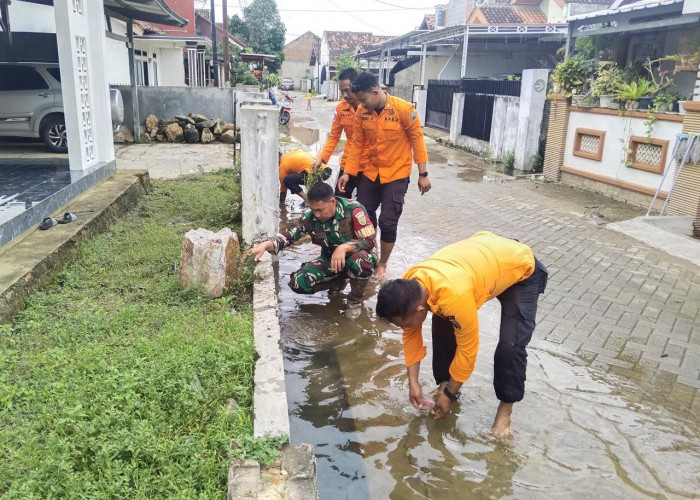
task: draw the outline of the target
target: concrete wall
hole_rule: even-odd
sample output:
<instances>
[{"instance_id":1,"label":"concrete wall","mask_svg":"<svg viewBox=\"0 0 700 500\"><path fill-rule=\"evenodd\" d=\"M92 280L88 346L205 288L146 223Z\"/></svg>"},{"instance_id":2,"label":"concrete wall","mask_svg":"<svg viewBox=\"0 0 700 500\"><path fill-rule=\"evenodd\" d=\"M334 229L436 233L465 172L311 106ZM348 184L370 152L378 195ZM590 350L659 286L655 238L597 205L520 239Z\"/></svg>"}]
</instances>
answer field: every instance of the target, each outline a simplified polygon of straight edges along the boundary
<instances>
[{"instance_id":1,"label":"concrete wall","mask_svg":"<svg viewBox=\"0 0 700 500\"><path fill-rule=\"evenodd\" d=\"M468 52L466 78L480 78L506 74L519 74L529 68L554 68L553 56L561 44L557 43L543 43L536 44L488 44L488 51L480 44L470 44ZM459 53L459 66L461 70L461 53Z\"/></svg>"},{"instance_id":2,"label":"concrete wall","mask_svg":"<svg viewBox=\"0 0 700 500\"><path fill-rule=\"evenodd\" d=\"M125 43L109 38L105 38L105 46L106 52L104 57L105 61L111 62L106 67L106 71L109 85L129 85L130 81L129 71L128 52ZM113 22L113 27L115 26Z\"/></svg>"},{"instance_id":3,"label":"concrete wall","mask_svg":"<svg viewBox=\"0 0 700 500\"><path fill-rule=\"evenodd\" d=\"M494 104L489 149L492 160L502 161L507 153L515 153L517 140L517 126L520 103L520 97L502 96L497 96L494 100Z\"/></svg>"},{"instance_id":4,"label":"concrete wall","mask_svg":"<svg viewBox=\"0 0 700 500\"><path fill-rule=\"evenodd\" d=\"M177 114L200 113L210 118L220 118L227 122L233 122L233 88L185 87L160 87L138 87L139 105L139 111L142 124L148 115L152 114L161 119L170 119ZM121 91L124 102L125 113L124 124L133 130L133 124L131 90L130 86L113 86Z\"/></svg>"},{"instance_id":5,"label":"concrete wall","mask_svg":"<svg viewBox=\"0 0 700 500\"><path fill-rule=\"evenodd\" d=\"M573 168L590 174L639 186L651 190L656 190L661 178L660 174L649 172L626 166L626 149L631 135L645 137L647 128L643 123L649 119L643 115L638 117L620 116L616 114L603 114L591 112L571 110L569 118L563 163L565 167ZM601 162L573 155L573 148L577 128L599 130L606 132ZM674 165L670 160L676 134L681 133L682 123L662 120L658 120L653 127L652 137L669 141L666 168L676 169ZM667 191L670 187L673 175L669 173L661 189Z\"/></svg>"},{"instance_id":6,"label":"concrete wall","mask_svg":"<svg viewBox=\"0 0 700 500\"><path fill-rule=\"evenodd\" d=\"M282 64L280 75L283 78L291 78L294 80L296 89L300 85L300 81L303 76L312 76L313 67L309 66L308 62L285 61Z\"/></svg>"},{"instance_id":7,"label":"concrete wall","mask_svg":"<svg viewBox=\"0 0 700 500\"><path fill-rule=\"evenodd\" d=\"M462 54L461 50L457 50L454 55L450 58L442 69L440 73L438 78L442 80L456 80L461 78L461 64Z\"/></svg>"},{"instance_id":8,"label":"concrete wall","mask_svg":"<svg viewBox=\"0 0 700 500\"><path fill-rule=\"evenodd\" d=\"M466 0L449 0L446 15L446 26L459 25L464 24L466 21L468 13L467 14Z\"/></svg>"},{"instance_id":9,"label":"concrete wall","mask_svg":"<svg viewBox=\"0 0 700 500\"><path fill-rule=\"evenodd\" d=\"M389 89L390 94L401 98L412 103L413 93L413 85L420 85L420 78L421 64L419 62L395 74L394 86ZM427 87L428 80L438 78L440 72L448 61L449 57L426 57L425 64L425 83Z\"/></svg>"},{"instance_id":10,"label":"concrete wall","mask_svg":"<svg viewBox=\"0 0 700 500\"><path fill-rule=\"evenodd\" d=\"M44 5L21 2L11 2L9 5L9 15L11 22L11 31L20 32L47 33L56 33L56 27L54 13L54 9L52 5Z\"/></svg>"}]
</instances>

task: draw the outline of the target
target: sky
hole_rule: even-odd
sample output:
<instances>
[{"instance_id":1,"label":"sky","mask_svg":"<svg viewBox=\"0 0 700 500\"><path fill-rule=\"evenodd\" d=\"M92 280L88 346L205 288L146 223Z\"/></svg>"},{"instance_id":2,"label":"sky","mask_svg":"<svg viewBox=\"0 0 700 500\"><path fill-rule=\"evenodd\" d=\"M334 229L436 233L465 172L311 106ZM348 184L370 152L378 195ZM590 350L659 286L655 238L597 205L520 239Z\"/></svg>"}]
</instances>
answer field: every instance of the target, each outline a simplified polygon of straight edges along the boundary
<instances>
[{"instance_id":1,"label":"sky","mask_svg":"<svg viewBox=\"0 0 700 500\"><path fill-rule=\"evenodd\" d=\"M319 36L325 31L354 31L371 32L376 35L390 35L397 36L414 29L421 23L424 15L434 13L434 4L446 4L448 0L277 0L277 5L282 20L286 27L286 44L310 30ZM221 6L223 2L227 1L228 15L241 14L241 6L250 4L252 0L214 0L217 11L217 20L222 19ZM211 0L195 0L195 7L200 8L208 8Z\"/></svg>"}]
</instances>

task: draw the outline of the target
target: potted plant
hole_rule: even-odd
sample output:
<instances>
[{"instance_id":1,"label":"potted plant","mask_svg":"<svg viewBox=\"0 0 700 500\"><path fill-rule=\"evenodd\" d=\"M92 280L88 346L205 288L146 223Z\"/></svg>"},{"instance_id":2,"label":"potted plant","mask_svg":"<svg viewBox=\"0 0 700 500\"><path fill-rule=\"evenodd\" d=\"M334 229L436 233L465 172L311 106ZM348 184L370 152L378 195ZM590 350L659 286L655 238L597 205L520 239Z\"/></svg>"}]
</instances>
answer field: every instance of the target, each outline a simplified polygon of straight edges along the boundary
<instances>
[{"instance_id":1,"label":"potted plant","mask_svg":"<svg viewBox=\"0 0 700 500\"><path fill-rule=\"evenodd\" d=\"M593 107L597 107L599 104L599 97L593 94L591 94L584 96L579 102L579 106L588 108Z\"/></svg>"},{"instance_id":2,"label":"potted plant","mask_svg":"<svg viewBox=\"0 0 700 500\"><path fill-rule=\"evenodd\" d=\"M640 100L639 107L643 109L647 109L652 107L654 103L654 98L661 92L673 84L674 80L668 76L669 71L666 69L660 69L660 63L664 60L664 58L653 60L649 59L644 63L644 67L650 76L652 85L648 96L644 96Z\"/></svg>"},{"instance_id":3,"label":"potted plant","mask_svg":"<svg viewBox=\"0 0 700 500\"><path fill-rule=\"evenodd\" d=\"M685 99L685 97L676 92L662 92L655 97L653 103L653 108L658 112L678 112L678 102Z\"/></svg>"},{"instance_id":4,"label":"potted plant","mask_svg":"<svg viewBox=\"0 0 700 500\"><path fill-rule=\"evenodd\" d=\"M600 107L612 109L617 109L619 106L613 97L619 84L623 83L623 71L615 65L607 67L600 67L597 72L597 76L594 83L594 94L598 96L600 100Z\"/></svg>"},{"instance_id":5,"label":"potted plant","mask_svg":"<svg viewBox=\"0 0 700 500\"><path fill-rule=\"evenodd\" d=\"M554 92L560 93L566 97L570 98L575 95L583 94L587 86L590 82L589 78L593 72L595 64L595 60L587 59L579 54L571 56L566 56L563 61L558 64L552 73L552 80L554 84Z\"/></svg>"},{"instance_id":6,"label":"potted plant","mask_svg":"<svg viewBox=\"0 0 700 500\"><path fill-rule=\"evenodd\" d=\"M653 87L653 85L651 81L644 79L639 79L628 84L622 83L617 85L617 90L614 97L625 102L625 108L628 110L634 110L639 108L639 99L645 96L649 96Z\"/></svg>"}]
</instances>

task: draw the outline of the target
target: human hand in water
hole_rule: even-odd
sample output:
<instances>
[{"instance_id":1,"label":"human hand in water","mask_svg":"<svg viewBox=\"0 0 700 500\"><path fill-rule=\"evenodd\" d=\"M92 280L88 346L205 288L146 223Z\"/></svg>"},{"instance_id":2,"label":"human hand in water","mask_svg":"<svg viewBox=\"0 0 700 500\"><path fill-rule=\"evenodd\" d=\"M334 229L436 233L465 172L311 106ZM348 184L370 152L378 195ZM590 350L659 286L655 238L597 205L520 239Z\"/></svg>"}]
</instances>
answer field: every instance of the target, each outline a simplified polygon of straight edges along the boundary
<instances>
[{"instance_id":1,"label":"human hand in water","mask_svg":"<svg viewBox=\"0 0 700 500\"><path fill-rule=\"evenodd\" d=\"M420 410L426 410L430 409L433 405L433 401L429 398L423 394L422 389L420 385L409 385L409 398L414 407Z\"/></svg>"}]
</instances>

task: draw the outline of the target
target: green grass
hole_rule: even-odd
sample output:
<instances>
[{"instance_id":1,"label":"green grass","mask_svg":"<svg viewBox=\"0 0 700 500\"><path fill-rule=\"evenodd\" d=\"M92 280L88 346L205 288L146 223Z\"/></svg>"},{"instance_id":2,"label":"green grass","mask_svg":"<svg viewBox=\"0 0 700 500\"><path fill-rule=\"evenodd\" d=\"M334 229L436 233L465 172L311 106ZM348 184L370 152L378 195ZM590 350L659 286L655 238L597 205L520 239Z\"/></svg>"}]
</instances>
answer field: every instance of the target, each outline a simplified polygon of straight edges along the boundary
<instances>
[{"instance_id":1,"label":"green grass","mask_svg":"<svg viewBox=\"0 0 700 500\"><path fill-rule=\"evenodd\" d=\"M231 170L153 184L153 191L143 203L101 235L83 245L80 257L61 272L49 288L32 296L28 308L19 315L13 325L0 326L0 498L225 498L231 439L260 447L251 437L252 429L253 348L251 298L253 273L251 263L229 296L216 300L179 287L175 264L179 259L182 236L189 229L201 227L217 230L224 226L240 230L240 189ZM234 398L240 410L232 415L228 410L229 401Z\"/></svg>"}]
</instances>

